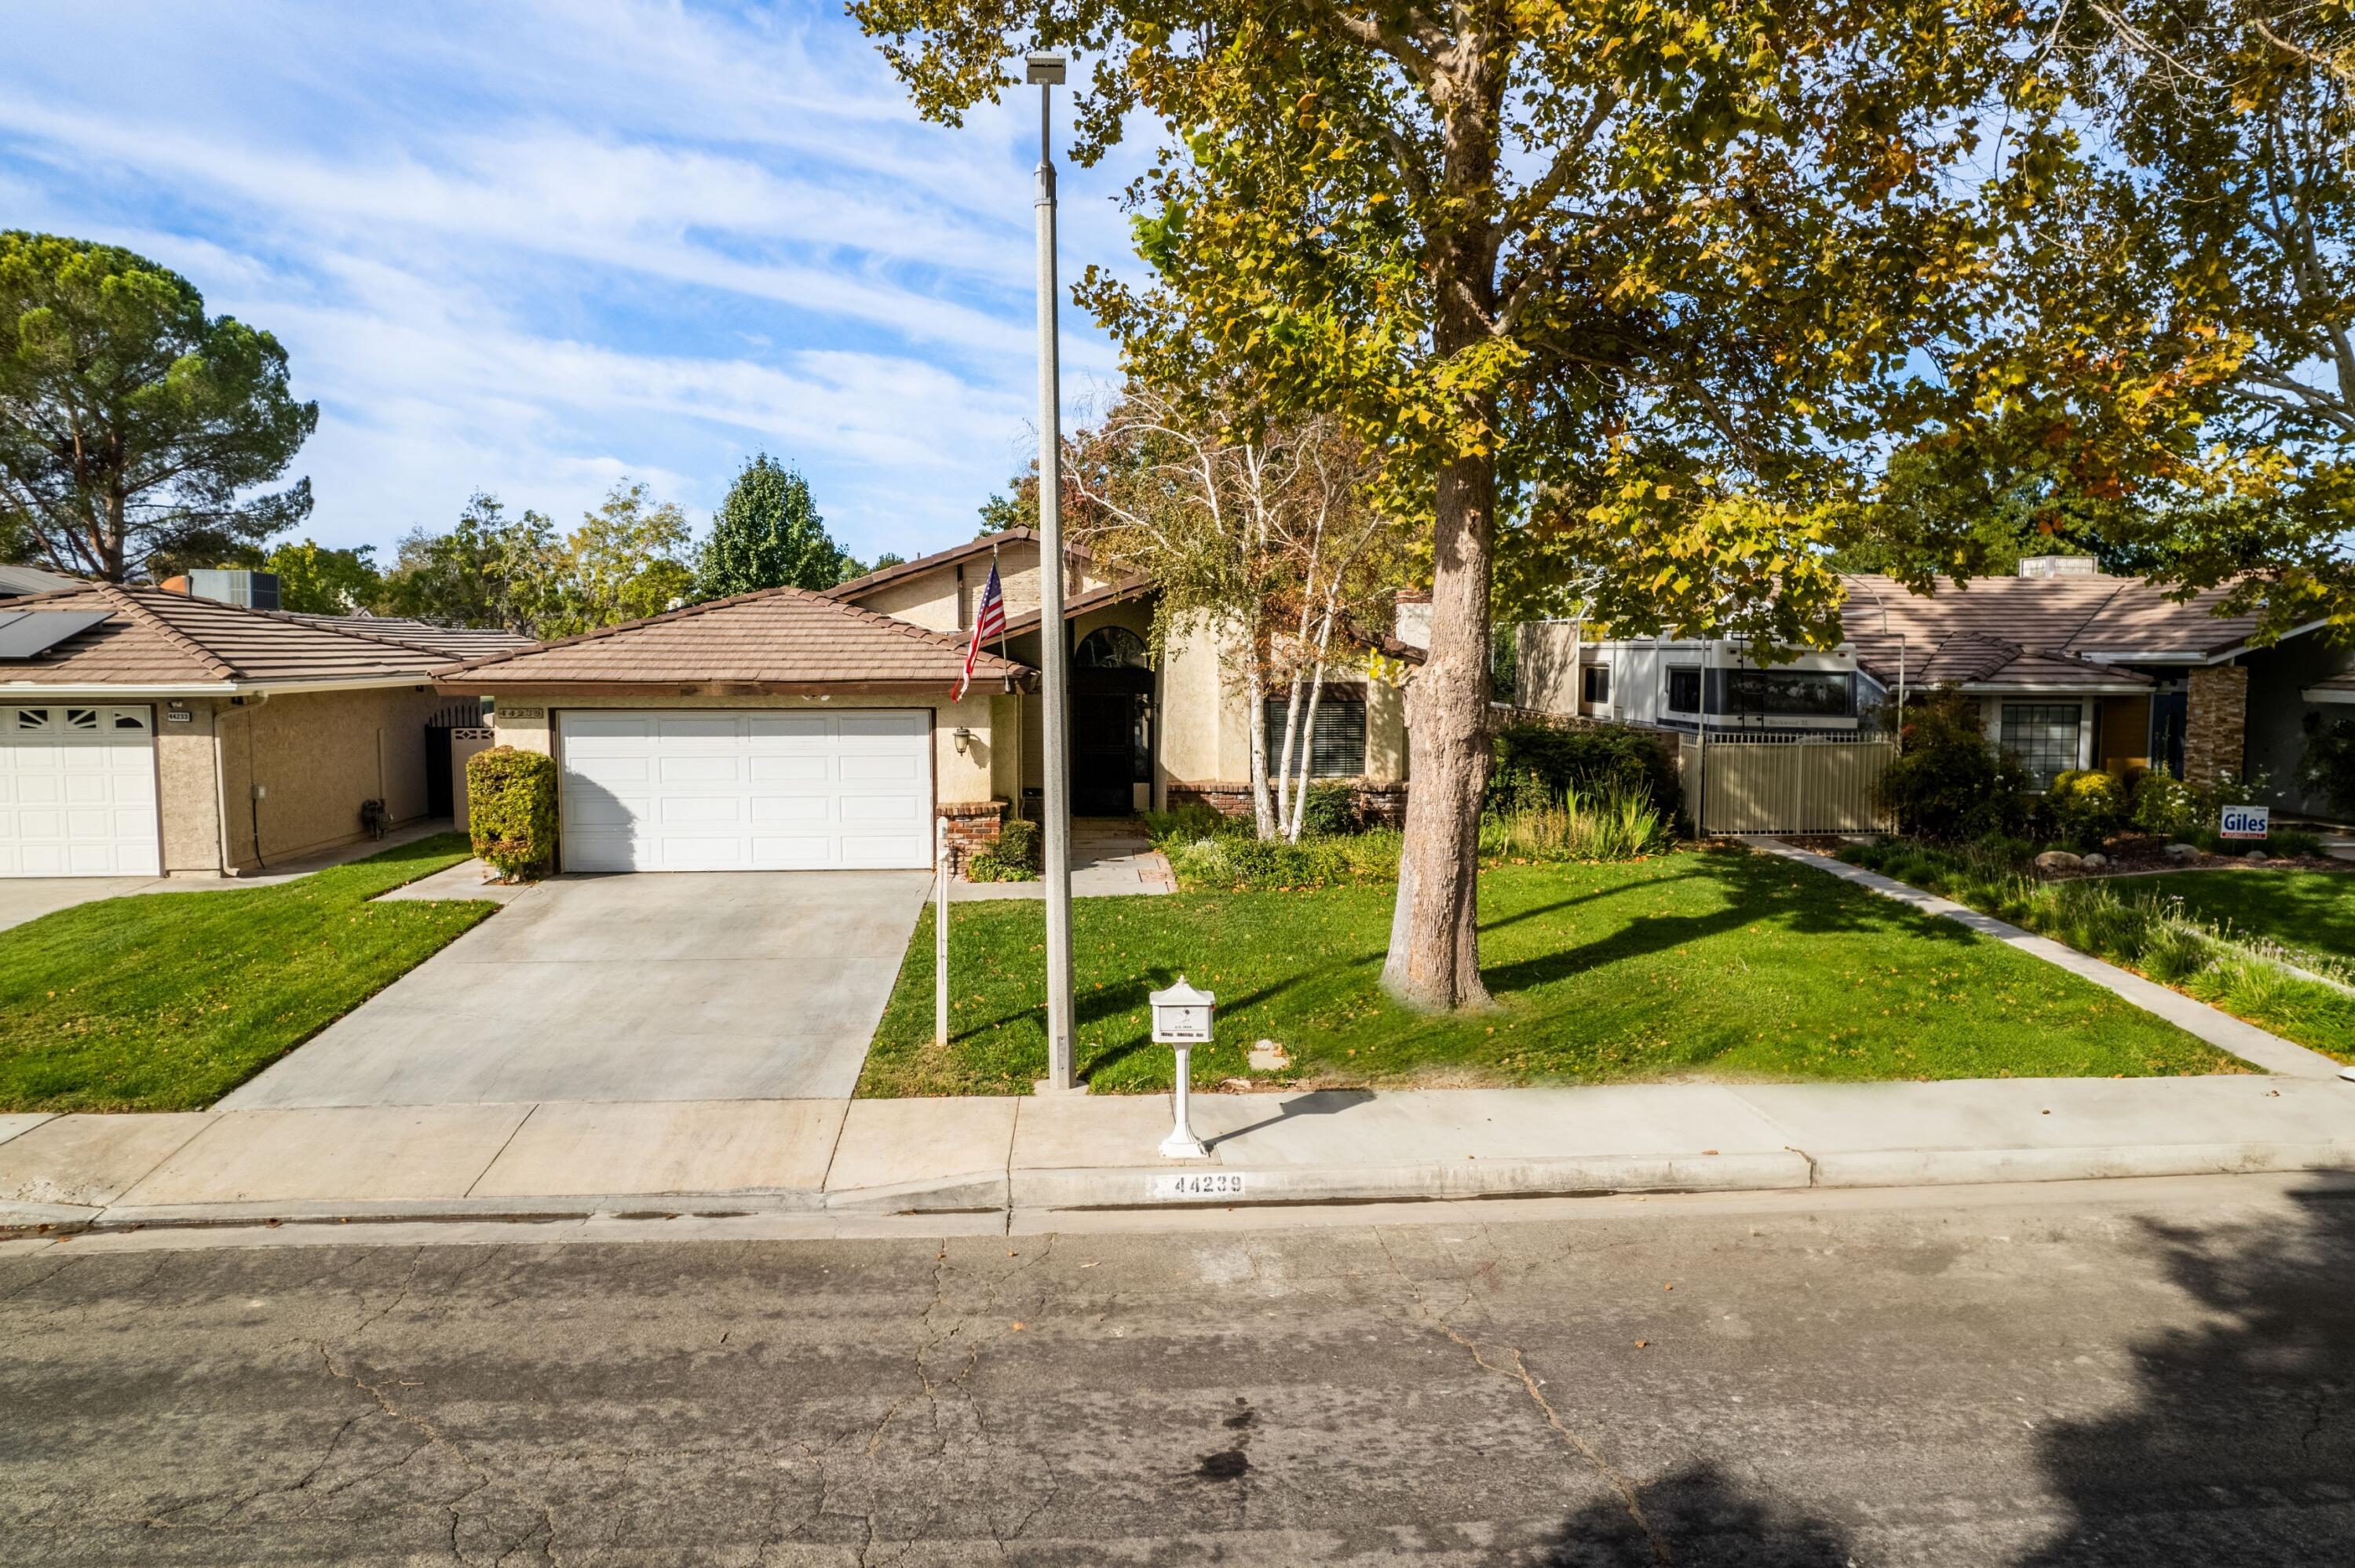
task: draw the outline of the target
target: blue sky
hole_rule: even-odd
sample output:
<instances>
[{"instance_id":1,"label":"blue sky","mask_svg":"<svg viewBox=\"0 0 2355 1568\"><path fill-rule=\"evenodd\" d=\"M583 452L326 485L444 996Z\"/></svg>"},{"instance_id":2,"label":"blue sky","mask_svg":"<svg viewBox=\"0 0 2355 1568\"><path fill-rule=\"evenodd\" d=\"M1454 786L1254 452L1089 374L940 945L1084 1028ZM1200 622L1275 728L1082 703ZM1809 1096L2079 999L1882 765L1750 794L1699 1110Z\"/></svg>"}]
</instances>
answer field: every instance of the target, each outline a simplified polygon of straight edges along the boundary
<instances>
[{"instance_id":1,"label":"blue sky","mask_svg":"<svg viewBox=\"0 0 2355 1568\"><path fill-rule=\"evenodd\" d=\"M745 455L763 449L807 473L831 531L854 555L915 554L970 536L976 505L1028 461L1035 393L1031 181L1037 112L1028 91L953 130L923 122L838 4L684 5L651 0L478 0L465 5L250 0L226 5L11 0L0 72L0 223L127 245L191 278L209 306L274 331L289 349L297 393L321 404L320 429L296 461L317 496L309 533L325 545L390 544L412 525L445 526L476 488L570 524L621 475L642 478L703 524ZM1134 272L1113 169L1081 170L1062 167L1064 280L1092 260ZM1065 299L1066 406L1115 376L1113 350Z\"/></svg>"}]
</instances>

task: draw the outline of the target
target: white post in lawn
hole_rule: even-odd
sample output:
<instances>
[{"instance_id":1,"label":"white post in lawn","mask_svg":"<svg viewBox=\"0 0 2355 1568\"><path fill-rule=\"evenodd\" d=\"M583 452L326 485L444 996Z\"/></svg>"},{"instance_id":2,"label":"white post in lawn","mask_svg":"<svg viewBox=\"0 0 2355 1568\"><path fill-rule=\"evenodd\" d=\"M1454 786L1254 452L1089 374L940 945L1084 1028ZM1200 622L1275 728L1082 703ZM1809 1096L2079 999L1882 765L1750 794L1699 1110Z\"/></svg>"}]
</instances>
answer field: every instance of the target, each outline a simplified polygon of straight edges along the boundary
<instances>
[{"instance_id":1,"label":"white post in lawn","mask_svg":"<svg viewBox=\"0 0 2355 1568\"><path fill-rule=\"evenodd\" d=\"M935 964L936 979L935 1012L935 1045L946 1046L949 1037L949 886L950 879L947 821L946 817L936 817L935 853L936 900Z\"/></svg>"},{"instance_id":2,"label":"white post in lawn","mask_svg":"<svg viewBox=\"0 0 2355 1568\"><path fill-rule=\"evenodd\" d=\"M1042 52L1027 57L1025 80L1040 87L1040 152L1034 204L1037 229L1039 459L1039 482L1041 674L1043 692L1043 854L1049 1064L1048 1088L1060 1092L1077 1089L1071 917L1068 630L1063 611L1064 557L1060 505L1059 291L1056 251L1057 196L1050 136L1051 87L1065 80L1065 57Z\"/></svg>"}]
</instances>

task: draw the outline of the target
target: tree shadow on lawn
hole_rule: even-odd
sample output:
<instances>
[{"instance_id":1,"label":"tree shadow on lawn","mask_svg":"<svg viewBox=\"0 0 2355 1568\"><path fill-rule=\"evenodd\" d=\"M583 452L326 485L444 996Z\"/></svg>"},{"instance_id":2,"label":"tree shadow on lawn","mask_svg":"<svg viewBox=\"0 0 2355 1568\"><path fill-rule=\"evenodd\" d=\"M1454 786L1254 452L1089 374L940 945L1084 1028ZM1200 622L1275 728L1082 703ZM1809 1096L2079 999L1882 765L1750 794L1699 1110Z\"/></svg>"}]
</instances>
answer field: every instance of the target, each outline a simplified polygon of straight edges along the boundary
<instances>
[{"instance_id":1,"label":"tree shadow on lawn","mask_svg":"<svg viewBox=\"0 0 2355 1568\"><path fill-rule=\"evenodd\" d=\"M1729 903L1706 915L1636 916L1624 926L1576 946L1483 969L1483 979L1492 994L1509 995L1763 923L1799 935L1902 934L1939 942L1968 945L1981 938L1960 923L1917 911L1803 867L1746 853L1706 852L1710 860L1700 868L1646 882L1624 884L1604 892L1638 891L1700 878L1725 887ZM1484 932L1594 899L1600 893L1543 906L1482 927Z\"/></svg>"}]
</instances>

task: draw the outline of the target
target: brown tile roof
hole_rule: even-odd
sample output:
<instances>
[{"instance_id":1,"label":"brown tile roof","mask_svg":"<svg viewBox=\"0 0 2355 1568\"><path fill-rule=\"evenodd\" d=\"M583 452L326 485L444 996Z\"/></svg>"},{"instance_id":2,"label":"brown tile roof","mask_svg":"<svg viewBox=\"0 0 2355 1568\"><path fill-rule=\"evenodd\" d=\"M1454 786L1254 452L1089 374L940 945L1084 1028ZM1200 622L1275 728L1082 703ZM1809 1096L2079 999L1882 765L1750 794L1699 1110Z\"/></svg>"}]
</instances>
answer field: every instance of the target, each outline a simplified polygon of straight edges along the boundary
<instances>
[{"instance_id":1,"label":"brown tile roof","mask_svg":"<svg viewBox=\"0 0 2355 1568\"><path fill-rule=\"evenodd\" d=\"M1915 595L1895 579L1877 575L1851 575L1843 613L1846 637L1867 670L1886 684L1896 682L1902 636L1909 679L1916 682L2063 686L2147 683L2147 676L2111 661L2190 662L2221 654L2245 641L2256 625L2252 617L2217 617L2211 612L2230 590L2217 588L2179 603L2144 579L2088 574L2043 577L1978 577L1959 588L1943 582L1934 595Z\"/></svg>"},{"instance_id":2,"label":"brown tile roof","mask_svg":"<svg viewBox=\"0 0 2355 1568\"><path fill-rule=\"evenodd\" d=\"M106 611L109 620L29 659L0 662L0 689L13 683L147 686L383 679L426 679L456 664L456 658L366 635L308 624L296 618L146 588L93 584L7 601L11 609Z\"/></svg>"},{"instance_id":3,"label":"brown tile roof","mask_svg":"<svg viewBox=\"0 0 2355 1568\"><path fill-rule=\"evenodd\" d=\"M1151 579L1139 576L1100 586L1065 598L1064 614L1067 620L1094 609L1142 597L1153 591ZM1034 609L1008 620L1007 630L1009 636L1036 630L1040 621L1042 610Z\"/></svg>"},{"instance_id":4,"label":"brown tile roof","mask_svg":"<svg viewBox=\"0 0 2355 1568\"><path fill-rule=\"evenodd\" d=\"M691 606L561 641L472 661L444 680L453 691L495 692L537 686L725 684L794 686L938 686L944 694L962 672L965 648L957 639L798 588L776 588ZM985 652L975 663L976 681L1023 680L1028 668Z\"/></svg>"},{"instance_id":5,"label":"brown tile roof","mask_svg":"<svg viewBox=\"0 0 2355 1568\"><path fill-rule=\"evenodd\" d=\"M445 628L407 618L358 615L336 616L287 611L289 618L305 623L389 641L464 660L536 646L534 638L496 629Z\"/></svg>"}]
</instances>

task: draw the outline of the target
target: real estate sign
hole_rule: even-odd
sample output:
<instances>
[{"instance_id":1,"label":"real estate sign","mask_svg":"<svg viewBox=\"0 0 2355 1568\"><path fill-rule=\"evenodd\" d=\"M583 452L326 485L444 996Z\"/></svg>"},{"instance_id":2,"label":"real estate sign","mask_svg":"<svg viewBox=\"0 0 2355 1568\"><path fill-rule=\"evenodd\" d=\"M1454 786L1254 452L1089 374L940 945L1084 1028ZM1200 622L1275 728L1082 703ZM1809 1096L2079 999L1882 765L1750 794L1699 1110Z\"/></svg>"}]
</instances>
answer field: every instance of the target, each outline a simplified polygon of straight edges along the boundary
<instances>
[{"instance_id":1,"label":"real estate sign","mask_svg":"<svg viewBox=\"0 0 2355 1568\"><path fill-rule=\"evenodd\" d=\"M2220 811L2220 837L2232 840L2262 840L2269 837L2269 807L2261 805L2224 805Z\"/></svg>"}]
</instances>

